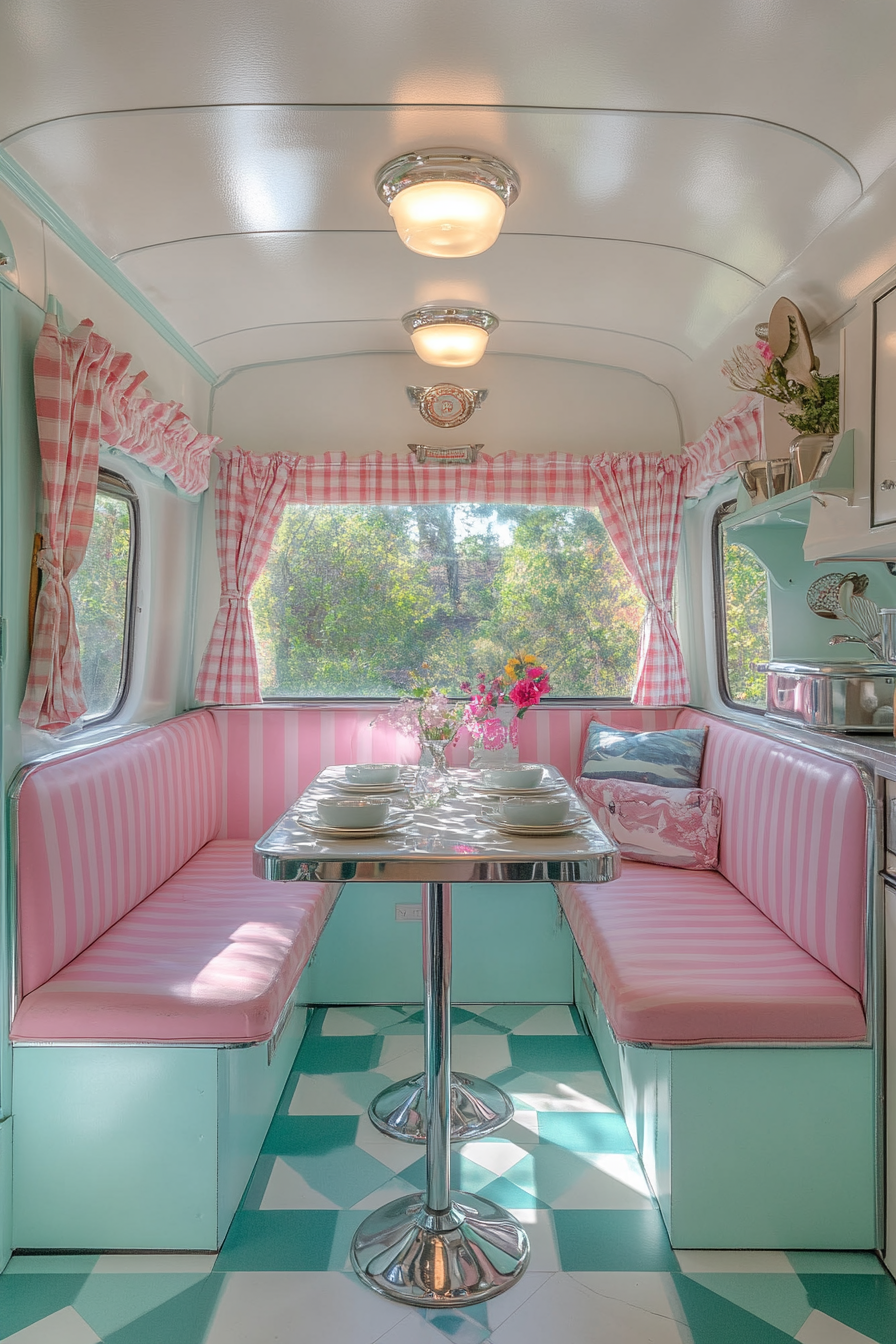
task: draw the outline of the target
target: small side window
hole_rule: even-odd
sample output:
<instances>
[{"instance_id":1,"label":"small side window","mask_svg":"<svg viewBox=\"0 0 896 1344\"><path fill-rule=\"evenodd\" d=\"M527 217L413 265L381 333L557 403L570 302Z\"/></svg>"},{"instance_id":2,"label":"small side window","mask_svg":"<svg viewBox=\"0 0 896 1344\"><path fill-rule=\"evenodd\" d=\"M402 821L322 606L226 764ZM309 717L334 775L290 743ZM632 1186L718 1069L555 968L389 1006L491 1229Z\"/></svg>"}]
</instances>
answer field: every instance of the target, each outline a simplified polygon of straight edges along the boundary
<instances>
[{"instance_id":1,"label":"small side window","mask_svg":"<svg viewBox=\"0 0 896 1344\"><path fill-rule=\"evenodd\" d=\"M73 578L71 586L81 650L82 678L87 707L84 719L92 722L113 716L124 698L128 680L137 533L136 496L126 481L112 472L100 471L92 530L85 559Z\"/></svg>"},{"instance_id":2,"label":"small side window","mask_svg":"<svg viewBox=\"0 0 896 1344\"><path fill-rule=\"evenodd\" d=\"M770 655L768 572L754 554L745 546L727 538L722 522L730 508L724 505L715 518L715 602L720 681L723 696L731 705L765 710L766 704L766 674L756 669L769 661Z\"/></svg>"}]
</instances>

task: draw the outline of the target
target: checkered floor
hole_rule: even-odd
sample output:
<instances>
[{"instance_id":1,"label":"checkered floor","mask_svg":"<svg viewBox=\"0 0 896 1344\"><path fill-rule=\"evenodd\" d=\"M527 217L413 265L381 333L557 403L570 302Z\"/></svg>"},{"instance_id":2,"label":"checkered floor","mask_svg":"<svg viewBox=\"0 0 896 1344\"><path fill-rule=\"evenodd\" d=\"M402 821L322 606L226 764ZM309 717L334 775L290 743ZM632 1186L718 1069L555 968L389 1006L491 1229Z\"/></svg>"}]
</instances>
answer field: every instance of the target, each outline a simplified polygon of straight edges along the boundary
<instances>
[{"instance_id":1,"label":"checkered floor","mask_svg":"<svg viewBox=\"0 0 896 1344\"><path fill-rule=\"evenodd\" d=\"M370 1209L424 1184L422 1151L379 1134L365 1116L368 1102L389 1081L405 1077L422 1066L422 1013L416 1008L384 1007L315 1011L244 1199L219 1256L16 1256L0 1279L0 1339L28 1344L441 1344L545 1344L768 1344L795 1339L804 1344L896 1344L896 1285L870 1253L673 1252L594 1048L572 1009L501 1005L454 1010L453 1061L457 1069L490 1078L513 1096L517 1116L496 1137L458 1146L453 1156L452 1185L491 1197L516 1213L531 1238L533 1260L520 1283L488 1304L461 1310L422 1312L383 1300L358 1283L347 1263L351 1236Z\"/></svg>"}]
</instances>

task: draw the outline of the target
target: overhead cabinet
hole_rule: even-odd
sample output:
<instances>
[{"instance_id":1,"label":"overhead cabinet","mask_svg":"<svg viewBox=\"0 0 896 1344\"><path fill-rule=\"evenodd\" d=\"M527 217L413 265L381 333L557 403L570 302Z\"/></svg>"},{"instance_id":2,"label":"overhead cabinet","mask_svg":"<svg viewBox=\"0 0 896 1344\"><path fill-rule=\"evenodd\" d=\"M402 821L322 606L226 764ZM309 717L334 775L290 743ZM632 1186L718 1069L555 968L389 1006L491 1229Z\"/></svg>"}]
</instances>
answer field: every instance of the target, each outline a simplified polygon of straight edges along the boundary
<instances>
[{"instance_id":1,"label":"overhead cabinet","mask_svg":"<svg viewBox=\"0 0 896 1344\"><path fill-rule=\"evenodd\" d=\"M896 286L876 300L873 307L873 326L874 340L872 390L872 460L873 464L872 525L876 526L896 522Z\"/></svg>"}]
</instances>

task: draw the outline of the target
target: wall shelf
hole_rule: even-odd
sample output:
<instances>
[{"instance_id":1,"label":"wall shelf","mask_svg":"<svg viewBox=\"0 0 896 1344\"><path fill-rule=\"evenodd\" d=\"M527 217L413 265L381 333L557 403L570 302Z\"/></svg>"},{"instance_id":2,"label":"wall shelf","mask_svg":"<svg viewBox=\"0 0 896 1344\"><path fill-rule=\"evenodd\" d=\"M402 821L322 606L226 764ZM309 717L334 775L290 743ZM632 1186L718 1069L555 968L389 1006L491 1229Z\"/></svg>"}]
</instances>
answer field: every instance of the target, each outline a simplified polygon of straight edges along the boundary
<instances>
[{"instance_id":1,"label":"wall shelf","mask_svg":"<svg viewBox=\"0 0 896 1344\"><path fill-rule=\"evenodd\" d=\"M741 481L739 485L734 518L746 514L754 518L776 513L801 500L814 498L822 500L833 495L852 505L854 492L854 434L852 429L844 432L837 438L827 471L820 479L796 486L769 499L756 502L752 501Z\"/></svg>"}]
</instances>

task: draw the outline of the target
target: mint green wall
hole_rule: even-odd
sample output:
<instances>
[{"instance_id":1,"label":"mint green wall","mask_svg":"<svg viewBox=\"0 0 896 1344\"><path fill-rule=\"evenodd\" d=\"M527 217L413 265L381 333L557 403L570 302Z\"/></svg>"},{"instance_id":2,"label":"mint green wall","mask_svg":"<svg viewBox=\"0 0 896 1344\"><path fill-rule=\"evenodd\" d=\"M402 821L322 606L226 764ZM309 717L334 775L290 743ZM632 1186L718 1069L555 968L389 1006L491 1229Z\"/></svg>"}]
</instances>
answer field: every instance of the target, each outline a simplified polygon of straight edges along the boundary
<instances>
[{"instance_id":1,"label":"mint green wall","mask_svg":"<svg viewBox=\"0 0 896 1344\"><path fill-rule=\"evenodd\" d=\"M36 525L40 473L32 379L33 352L43 317L41 310L0 279L0 620L0 704L2 708L0 763L4 799L10 781L22 760L22 748L17 716L24 689L28 660L28 593L33 535ZM9 878L9 834L5 820L0 832L0 1097L0 1269L10 1254L11 1184L11 1049L8 1039L8 1016L12 959L12 937Z\"/></svg>"},{"instance_id":2,"label":"mint green wall","mask_svg":"<svg viewBox=\"0 0 896 1344\"><path fill-rule=\"evenodd\" d=\"M4 794L22 759L22 747L17 715L24 689L28 663L28 594L33 536L36 526L40 481L39 454L34 406L32 372L33 352L44 315L36 306L4 283L0 283L0 615L3 621L3 656L0 662L0 702L2 706L2 781ZM10 1054L8 1039L9 968L11 964L8 888L8 833L5 825L2 834L3 930L4 944L0 975L0 1117L10 1114Z\"/></svg>"}]
</instances>

